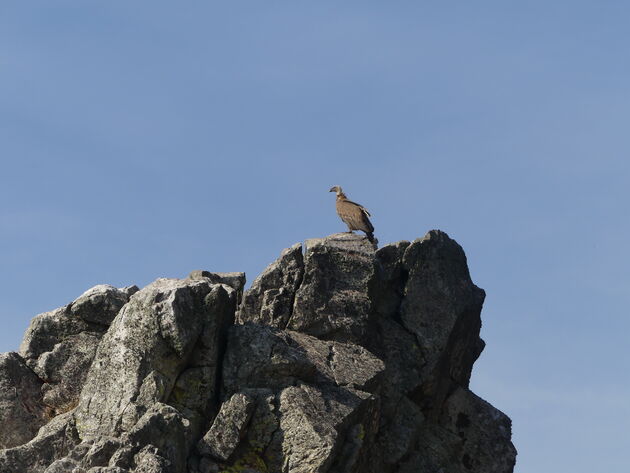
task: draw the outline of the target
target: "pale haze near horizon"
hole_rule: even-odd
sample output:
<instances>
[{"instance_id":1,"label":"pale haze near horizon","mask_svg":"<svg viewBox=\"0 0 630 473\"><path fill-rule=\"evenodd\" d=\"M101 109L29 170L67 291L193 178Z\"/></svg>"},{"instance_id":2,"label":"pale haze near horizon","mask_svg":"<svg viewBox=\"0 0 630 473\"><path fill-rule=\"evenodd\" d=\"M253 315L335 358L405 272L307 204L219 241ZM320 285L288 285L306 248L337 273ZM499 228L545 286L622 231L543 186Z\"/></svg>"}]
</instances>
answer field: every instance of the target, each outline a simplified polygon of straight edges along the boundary
<instances>
[{"instance_id":1,"label":"pale haze near horizon","mask_svg":"<svg viewBox=\"0 0 630 473\"><path fill-rule=\"evenodd\" d=\"M416 2L290 2L221 4L195 1L177 5L165 2L5 2L0 7L0 172L1 351L16 350L32 316L71 302L89 287L102 283L143 286L159 277L184 277L190 270L245 271L250 282L288 245L346 229L334 213L333 185L342 185L350 198L369 208L380 244L418 238L434 227L444 230L465 248L473 281L487 291L481 335L488 345L473 369L471 389L512 418L518 473L627 471L629 400L628 248L630 65L629 4L622 2Z\"/></svg>"}]
</instances>

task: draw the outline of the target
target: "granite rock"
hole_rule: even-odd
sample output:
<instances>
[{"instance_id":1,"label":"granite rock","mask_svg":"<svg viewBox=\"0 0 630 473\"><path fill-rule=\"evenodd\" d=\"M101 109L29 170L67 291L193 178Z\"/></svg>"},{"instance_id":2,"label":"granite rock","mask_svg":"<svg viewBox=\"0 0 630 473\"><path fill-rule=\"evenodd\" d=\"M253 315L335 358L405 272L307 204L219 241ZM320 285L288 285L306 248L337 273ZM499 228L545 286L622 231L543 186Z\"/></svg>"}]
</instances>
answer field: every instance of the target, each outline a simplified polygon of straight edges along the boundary
<instances>
[{"instance_id":1,"label":"granite rock","mask_svg":"<svg viewBox=\"0 0 630 473\"><path fill-rule=\"evenodd\" d=\"M9 448L24 444L35 436L39 428L49 420L47 412L42 402L41 388L43 383L18 354L12 353L0 354L0 427L0 448Z\"/></svg>"},{"instance_id":2,"label":"granite rock","mask_svg":"<svg viewBox=\"0 0 630 473\"><path fill-rule=\"evenodd\" d=\"M435 230L417 240L396 242L376 250L363 236L343 233L306 241L304 255L300 243L287 249L244 291L245 274L193 271L186 280L160 279L141 290L100 285L89 290L71 304L34 318L18 353L0 355L0 421L0 473L271 473L409 473L413 472L512 473L516 456L509 418L468 389L472 368L485 343L479 338L484 291L472 283L463 249L445 233Z\"/></svg>"},{"instance_id":3,"label":"granite rock","mask_svg":"<svg viewBox=\"0 0 630 473\"><path fill-rule=\"evenodd\" d=\"M279 328L285 328L293 312L293 305L296 293L302 281L304 270L304 264L301 244L296 244L291 247L283 250L279 258L267 267L260 276L255 279L250 289L245 292L236 319L238 323L255 322Z\"/></svg>"}]
</instances>

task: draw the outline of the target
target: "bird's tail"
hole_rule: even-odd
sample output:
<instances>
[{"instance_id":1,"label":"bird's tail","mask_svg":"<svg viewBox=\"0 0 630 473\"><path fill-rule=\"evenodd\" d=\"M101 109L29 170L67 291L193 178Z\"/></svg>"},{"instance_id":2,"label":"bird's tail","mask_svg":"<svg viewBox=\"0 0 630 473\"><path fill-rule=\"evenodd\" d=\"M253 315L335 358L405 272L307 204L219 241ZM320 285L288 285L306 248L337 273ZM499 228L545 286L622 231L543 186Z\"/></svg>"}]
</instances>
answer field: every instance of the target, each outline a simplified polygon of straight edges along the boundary
<instances>
[{"instance_id":1,"label":"bird's tail","mask_svg":"<svg viewBox=\"0 0 630 473\"><path fill-rule=\"evenodd\" d=\"M374 237L373 232L366 232L366 235L368 239L371 243L375 244L375 240Z\"/></svg>"}]
</instances>

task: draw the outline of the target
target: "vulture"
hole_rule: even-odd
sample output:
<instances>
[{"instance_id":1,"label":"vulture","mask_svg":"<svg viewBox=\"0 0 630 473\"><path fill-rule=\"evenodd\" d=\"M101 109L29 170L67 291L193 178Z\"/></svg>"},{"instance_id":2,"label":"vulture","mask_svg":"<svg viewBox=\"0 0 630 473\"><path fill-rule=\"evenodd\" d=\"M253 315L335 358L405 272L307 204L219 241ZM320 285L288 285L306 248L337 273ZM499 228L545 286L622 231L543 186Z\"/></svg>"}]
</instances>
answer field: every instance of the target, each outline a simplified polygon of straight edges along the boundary
<instances>
[{"instance_id":1,"label":"vulture","mask_svg":"<svg viewBox=\"0 0 630 473\"><path fill-rule=\"evenodd\" d=\"M375 243L373 234L374 228L369 219L370 213L362 206L347 199L340 186L333 186L329 192L336 192L336 209L337 213L341 219L348 226L350 234L355 230L359 230L364 232L371 243Z\"/></svg>"}]
</instances>

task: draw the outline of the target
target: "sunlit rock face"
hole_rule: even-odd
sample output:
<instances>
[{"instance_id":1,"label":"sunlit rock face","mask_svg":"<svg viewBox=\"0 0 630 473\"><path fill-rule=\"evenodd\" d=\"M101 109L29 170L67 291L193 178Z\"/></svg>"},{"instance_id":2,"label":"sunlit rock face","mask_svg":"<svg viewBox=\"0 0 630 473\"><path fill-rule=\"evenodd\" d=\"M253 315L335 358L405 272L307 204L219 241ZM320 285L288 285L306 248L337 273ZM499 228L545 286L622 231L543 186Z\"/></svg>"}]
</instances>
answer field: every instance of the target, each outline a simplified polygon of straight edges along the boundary
<instances>
[{"instance_id":1,"label":"sunlit rock face","mask_svg":"<svg viewBox=\"0 0 630 473\"><path fill-rule=\"evenodd\" d=\"M245 274L195 270L186 279L159 279L142 289L95 286L67 306L35 317L23 340L20 352L0 355L0 473L207 473L219 471L333 473L447 472L512 473L517 454L511 442L511 420L468 389L472 366L485 345L479 337L484 291L472 283L463 249L443 232L433 230L420 239L395 243L377 249L360 235L338 234L290 246L245 290Z\"/></svg>"}]
</instances>

